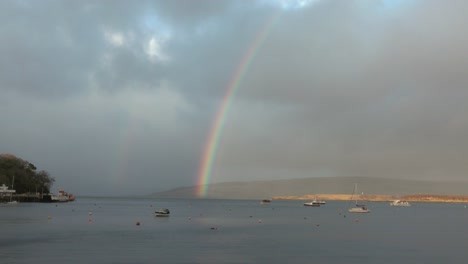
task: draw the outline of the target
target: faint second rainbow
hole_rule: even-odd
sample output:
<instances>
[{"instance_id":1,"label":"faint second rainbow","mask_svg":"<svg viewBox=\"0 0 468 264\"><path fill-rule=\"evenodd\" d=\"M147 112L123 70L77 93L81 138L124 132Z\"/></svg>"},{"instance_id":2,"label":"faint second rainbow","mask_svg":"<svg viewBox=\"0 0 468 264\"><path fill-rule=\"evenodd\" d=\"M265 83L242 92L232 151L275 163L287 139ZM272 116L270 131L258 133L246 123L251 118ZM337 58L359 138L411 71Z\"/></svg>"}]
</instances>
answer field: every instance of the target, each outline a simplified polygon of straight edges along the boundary
<instances>
[{"instance_id":1,"label":"faint second rainbow","mask_svg":"<svg viewBox=\"0 0 468 264\"><path fill-rule=\"evenodd\" d=\"M213 165L216 155L220 138L225 124L227 115L231 106L236 93L246 73L258 50L262 45L266 38L272 26L279 16L279 12L275 12L267 20L261 30L256 36L244 55L230 80L227 90L214 119L212 123L202 157L198 174L197 185L197 196L202 197L206 196L212 173Z\"/></svg>"}]
</instances>

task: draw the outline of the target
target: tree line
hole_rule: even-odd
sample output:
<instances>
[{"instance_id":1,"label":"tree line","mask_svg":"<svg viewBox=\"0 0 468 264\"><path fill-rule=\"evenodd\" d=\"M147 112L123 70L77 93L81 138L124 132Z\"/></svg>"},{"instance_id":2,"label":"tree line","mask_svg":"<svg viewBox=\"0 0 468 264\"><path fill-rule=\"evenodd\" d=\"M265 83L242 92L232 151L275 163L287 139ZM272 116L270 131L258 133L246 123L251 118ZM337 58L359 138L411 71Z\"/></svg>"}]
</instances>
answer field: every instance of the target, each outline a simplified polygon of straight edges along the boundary
<instances>
[{"instance_id":1,"label":"tree line","mask_svg":"<svg viewBox=\"0 0 468 264\"><path fill-rule=\"evenodd\" d=\"M16 193L20 194L25 193L49 193L52 185L56 180L46 171L42 170L38 171L35 165L27 161L10 154L0 154L0 185L4 184L10 188L16 190Z\"/></svg>"}]
</instances>

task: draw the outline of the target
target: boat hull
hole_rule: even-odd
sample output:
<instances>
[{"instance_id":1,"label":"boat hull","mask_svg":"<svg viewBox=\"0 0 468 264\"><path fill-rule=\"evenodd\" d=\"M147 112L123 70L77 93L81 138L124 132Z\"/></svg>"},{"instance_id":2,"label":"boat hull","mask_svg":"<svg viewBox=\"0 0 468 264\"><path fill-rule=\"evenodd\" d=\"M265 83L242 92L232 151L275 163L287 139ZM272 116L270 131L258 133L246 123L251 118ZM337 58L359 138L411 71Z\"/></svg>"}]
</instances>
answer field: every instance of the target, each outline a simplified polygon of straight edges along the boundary
<instances>
[{"instance_id":1,"label":"boat hull","mask_svg":"<svg viewBox=\"0 0 468 264\"><path fill-rule=\"evenodd\" d=\"M320 204L316 203L305 203L302 205L309 207L320 207Z\"/></svg>"},{"instance_id":2,"label":"boat hull","mask_svg":"<svg viewBox=\"0 0 468 264\"><path fill-rule=\"evenodd\" d=\"M167 209L163 209L159 210L154 212L154 213L156 217L168 217L170 215L170 211Z\"/></svg>"},{"instance_id":3,"label":"boat hull","mask_svg":"<svg viewBox=\"0 0 468 264\"><path fill-rule=\"evenodd\" d=\"M160 214L156 213L155 216L158 217L169 217L169 214Z\"/></svg>"},{"instance_id":4,"label":"boat hull","mask_svg":"<svg viewBox=\"0 0 468 264\"><path fill-rule=\"evenodd\" d=\"M394 206L407 207L412 205L409 203L410 202L397 200L390 203L391 206Z\"/></svg>"},{"instance_id":5,"label":"boat hull","mask_svg":"<svg viewBox=\"0 0 468 264\"><path fill-rule=\"evenodd\" d=\"M8 206L16 206L20 203L16 201L10 201L8 202L4 202L3 205Z\"/></svg>"},{"instance_id":6,"label":"boat hull","mask_svg":"<svg viewBox=\"0 0 468 264\"><path fill-rule=\"evenodd\" d=\"M350 208L348 211L351 213L370 213L370 210L361 208Z\"/></svg>"}]
</instances>

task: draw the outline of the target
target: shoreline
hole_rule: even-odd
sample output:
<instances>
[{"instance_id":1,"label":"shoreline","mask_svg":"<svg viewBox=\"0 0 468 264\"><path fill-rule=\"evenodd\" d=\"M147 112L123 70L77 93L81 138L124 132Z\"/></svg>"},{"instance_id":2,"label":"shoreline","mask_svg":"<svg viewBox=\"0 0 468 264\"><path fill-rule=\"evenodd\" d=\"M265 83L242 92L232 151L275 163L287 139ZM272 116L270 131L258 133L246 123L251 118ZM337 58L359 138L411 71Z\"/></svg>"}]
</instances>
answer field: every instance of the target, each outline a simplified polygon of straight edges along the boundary
<instances>
[{"instance_id":1,"label":"shoreline","mask_svg":"<svg viewBox=\"0 0 468 264\"><path fill-rule=\"evenodd\" d=\"M440 195L422 194L402 195L398 196L392 195L380 195L359 195L357 199L361 201L376 202L390 202L396 200L402 200L410 202L425 202L448 203L468 203L468 196L460 195ZM276 196L271 199L276 200L319 200L342 201L346 201L355 200L357 197L349 194L307 194L309 195L297 196Z\"/></svg>"}]
</instances>

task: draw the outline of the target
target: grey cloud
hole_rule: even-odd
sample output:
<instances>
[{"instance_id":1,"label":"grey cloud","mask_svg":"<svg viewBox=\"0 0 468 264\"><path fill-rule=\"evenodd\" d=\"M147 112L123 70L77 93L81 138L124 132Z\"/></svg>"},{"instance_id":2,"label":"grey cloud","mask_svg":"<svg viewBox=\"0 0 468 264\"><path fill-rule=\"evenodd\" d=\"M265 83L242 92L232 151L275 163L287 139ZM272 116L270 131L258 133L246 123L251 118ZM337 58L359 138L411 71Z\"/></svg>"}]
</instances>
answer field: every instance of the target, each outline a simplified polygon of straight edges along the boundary
<instances>
[{"instance_id":1,"label":"grey cloud","mask_svg":"<svg viewBox=\"0 0 468 264\"><path fill-rule=\"evenodd\" d=\"M226 117L212 176L214 182L239 180L320 176L378 176L461 179L467 168L462 158L468 154L468 147L464 140L468 127L465 102L468 80L464 71L467 65L465 16L468 5L465 1L402 1L399 6L386 7L379 1L323 1L301 9L282 10L271 2L257 1L29 1L0 3L0 55L0 122L9 124L0 135L0 152L12 152L55 174L58 185L73 185L82 193L108 192L148 193L173 187L190 185L195 182L211 125L226 93L227 88L255 40L266 29L267 35L250 60ZM148 44L151 37L158 41L153 60L148 56ZM271 18L276 16L271 28L265 28ZM79 176L94 184L78 181ZM157 57L161 51L166 58Z\"/></svg>"}]
</instances>

